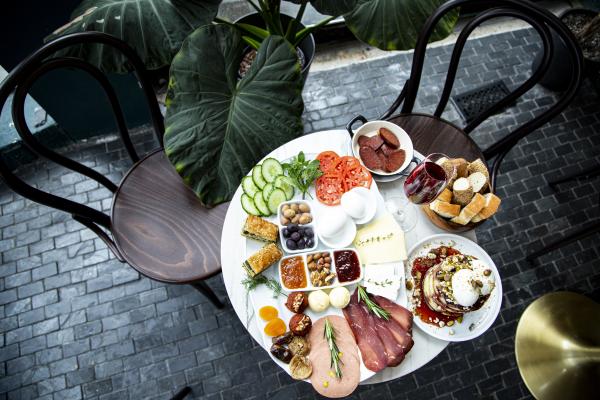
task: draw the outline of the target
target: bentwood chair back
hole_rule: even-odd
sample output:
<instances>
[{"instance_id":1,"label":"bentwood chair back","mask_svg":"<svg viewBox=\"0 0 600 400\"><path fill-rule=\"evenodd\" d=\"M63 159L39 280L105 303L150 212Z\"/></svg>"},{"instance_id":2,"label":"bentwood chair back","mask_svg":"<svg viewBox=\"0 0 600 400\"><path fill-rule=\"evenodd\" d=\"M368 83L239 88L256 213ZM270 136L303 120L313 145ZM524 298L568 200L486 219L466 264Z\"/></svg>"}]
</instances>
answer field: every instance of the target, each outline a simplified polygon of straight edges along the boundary
<instances>
[{"instance_id":1,"label":"bentwood chair back","mask_svg":"<svg viewBox=\"0 0 600 400\"><path fill-rule=\"evenodd\" d=\"M404 128L411 136L416 148L423 153L442 152L454 157L462 157L468 160L480 158L484 161L494 159L491 169L491 182L494 189L500 165L505 156L518 141L546 123L565 109L575 96L580 85L583 71L583 57L575 38L568 28L553 14L526 0L452 0L443 4L429 17L419 35L414 52L410 76L398 97L380 119L387 119ZM499 17L510 17L522 20L534 28L541 38L543 46L543 54L542 61L531 77L488 109L482 112L463 128L445 120L441 117L450 97L462 53L466 42L471 33L481 24L491 19ZM561 93L557 102L482 151L469 136L481 123L513 102L529 90L541 80L548 68L553 55L552 30L565 42L570 60L561 60L565 63L571 63L572 70L566 90ZM419 87L428 42L438 22L451 11L470 5L487 8L468 22L459 34L453 49L445 82L438 105L433 115L412 112ZM402 105L399 115L394 113Z\"/></svg>"},{"instance_id":2,"label":"bentwood chair back","mask_svg":"<svg viewBox=\"0 0 600 400\"><path fill-rule=\"evenodd\" d=\"M0 111L13 91L12 111L15 127L24 144L36 154L96 181L114 194L110 215L80 203L45 192L31 186L17 176L0 157L0 173L8 187L28 199L65 212L97 234L118 259L129 264L143 275L162 282L191 284L203 293L218 307L223 305L203 280L220 273L220 237L227 204L210 209L204 208L170 164L162 148L164 128L163 119L145 67L133 49L124 42L107 34L96 32L87 32L62 36L46 44L18 65L5 79L0 88ZM95 170L61 155L39 143L27 126L24 113L25 98L35 81L46 73L61 68L72 68L85 72L99 83L109 101L122 142L133 164L119 184L114 183ZM99 44L117 49L126 57L136 75L150 111L152 126L161 147L142 157L138 155L129 135L124 116L114 89L104 73L95 66L77 58L57 56L60 51L70 46Z\"/></svg>"}]
</instances>

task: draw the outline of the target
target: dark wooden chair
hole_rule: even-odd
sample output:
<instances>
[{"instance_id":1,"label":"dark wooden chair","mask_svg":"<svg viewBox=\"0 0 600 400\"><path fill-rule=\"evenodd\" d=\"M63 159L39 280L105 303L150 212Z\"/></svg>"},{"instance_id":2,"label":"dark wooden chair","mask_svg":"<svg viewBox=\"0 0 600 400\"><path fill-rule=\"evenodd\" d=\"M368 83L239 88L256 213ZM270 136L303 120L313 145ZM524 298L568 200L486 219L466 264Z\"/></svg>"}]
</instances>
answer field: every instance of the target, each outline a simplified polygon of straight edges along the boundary
<instances>
[{"instance_id":1,"label":"dark wooden chair","mask_svg":"<svg viewBox=\"0 0 600 400\"><path fill-rule=\"evenodd\" d=\"M452 0L443 4L429 17L419 35L414 52L410 76L399 95L392 105L380 118L389 120L404 128L411 137L416 150L425 155L438 152L454 157L462 157L470 161L480 158L488 163L493 159L491 167L491 186L495 189L496 179L502 160L517 142L556 116L569 104L576 94L581 82L583 61L582 55L574 37L567 27L551 13L526 0ZM462 52L468 38L475 28L484 22L497 17L512 17L525 21L535 29L541 38L543 45L543 58L539 67L530 78L509 94L473 119L469 124L462 128L442 118L441 116L449 100ZM567 46L573 69L567 88L556 103L483 151L468 135L488 118L512 103L535 85L544 75L549 65L553 52L550 30L554 30ZM447 13L460 7L475 5L487 9L473 18L464 27L456 41L451 58L446 79L439 103L433 115L413 112L423 68L427 44L438 22ZM366 120L360 116L348 123L349 129L358 120ZM399 106L403 106L399 114L395 114Z\"/></svg>"},{"instance_id":2,"label":"dark wooden chair","mask_svg":"<svg viewBox=\"0 0 600 400\"><path fill-rule=\"evenodd\" d=\"M41 204L69 213L78 221L96 233L106 244L118 260L129 264L143 275L162 282L193 285L218 307L224 306L204 280L220 272L220 239L227 203L211 209L202 206L192 191L185 184L168 161L162 148L164 128L163 119L146 70L136 53L125 43L111 36L95 31L64 36L46 44L16 67L6 78L0 88L0 108L4 105L9 95L14 91L12 112L15 126L24 144L35 153L62 166L93 179L113 193L113 199L110 216L88 206L33 188L15 175L0 156L0 173L8 187L21 195ZM96 171L61 155L39 143L27 126L23 107L26 95L35 81L47 72L61 68L73 68L85 72L100 84L111 106L124 147L134 164L117 185ZM128 60L136 75L149 107L153 128L159 143L159 148L142 157L138 156L130 137L116 93L104 73L94 66L77 58L57 56L57 52L70 46L91 44L98 43L118 49Z\"/></svg>"}]
</instances>

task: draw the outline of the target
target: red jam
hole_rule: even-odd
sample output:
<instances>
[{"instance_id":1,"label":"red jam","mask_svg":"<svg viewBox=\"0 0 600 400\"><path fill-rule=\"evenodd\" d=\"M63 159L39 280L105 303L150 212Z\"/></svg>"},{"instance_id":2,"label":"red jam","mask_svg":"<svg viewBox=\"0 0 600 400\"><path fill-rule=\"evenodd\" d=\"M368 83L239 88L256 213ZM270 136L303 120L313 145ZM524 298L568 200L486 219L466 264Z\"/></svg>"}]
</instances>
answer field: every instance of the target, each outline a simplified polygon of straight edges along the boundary
<instances>
[{"instance_id":1,"label":"red jam","mask_svg":"<svg viewBox=\"0 0 600 400\"><path fill-rule=\"evenodd\" d=\"M359 278L360 274L360 265L357 254L353 251L349 250L340 250L338 251L334 251L334 258L337 275L339 282L347 282L355 280Z\"/></svg>"},{"instance_id":2,"label":"red jam","mask_svg":"<svg viewBox=\"0 0 600 400\"><path fill-rule=\"evenodd\" d=\"M438 326L438 322L433 321L442 321L445 323L456 320L456 317L445 315L431 309L427 304L424 298L423 291L423 279L427 270L443 261L444 258L461 253L457 250L450 247L442 246L428 252L435 254L437 258L433 259L426 257L419 257L414 260L411 272L414 279L415 287L419 289L419 305L415 308L414 312L424 322ZM417 278L417 272L420 272L420 278Z\"/></svg>"}]
</instances>

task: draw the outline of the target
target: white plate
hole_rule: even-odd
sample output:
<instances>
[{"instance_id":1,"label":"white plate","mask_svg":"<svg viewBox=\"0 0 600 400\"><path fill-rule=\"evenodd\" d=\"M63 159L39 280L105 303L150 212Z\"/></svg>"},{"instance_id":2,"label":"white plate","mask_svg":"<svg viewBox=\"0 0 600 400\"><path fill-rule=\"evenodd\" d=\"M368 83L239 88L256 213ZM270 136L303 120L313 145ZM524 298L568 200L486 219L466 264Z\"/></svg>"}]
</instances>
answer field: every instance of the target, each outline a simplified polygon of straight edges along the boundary
<instances>
[{"instance_id":1,"label":"white plate","mask_svg":"<svg viewBox=\"0 0 600 400\"><path fill-rule=\"evenodd\" d=\"M377 201L374 192L364 187L356 187L349 192L353 192L358 194L362 199L364 203L368 204L367 209L365 214L362 218L358 219L354 219L355 224L366 224L370 222L376 214L377 210ZM343 209L344 200L344 196L347 192L342 196L341 204Z\"/></svg>"},{"instance_id":2,"label":"white plate","mask_svg":"<svg viewBox=\"0 0 600 400\"><path fill-rule=\"evenodd\" d=\"M502 300L502 285L498 271L491 257L478 245L472 241L461 236L450 234L438 234L426 238L414 245L408 254L408 261L405 266L405 275L407 280L412 279L411 270L413 262L415 258L424 256L432 249L443 245L453 247L464 254L473 256L482 261L491 268L495 278L495 287L484 305L478 310L464 314L463 323L455 324L451 327L440 327L423 322L417 315L413 320L417 326L426 333L438 339L455 342L471 340L483 334L495 321L499 313ZM409 310L414 310L414 305L412 301L412 290L407 292ZM474 325L473 330L469 329L470 325ZM450 334L451 330L455 334Z\"/></svg>"},{"instance_id":3,"label":"white plate","mask_svg":"<svg viewBox=\"0 0 600 400\"><path fill-rule=\"evenodd\" d=\"M264 327L266 324L258 315L258 310L262 307L268 305L276 307L279 312L279 317L283 319L287 324L294 314L284 306L288 296L281 296L274 298L270 289L263 285L259 285L256 289L250 292L249 299L254 312L254 319L261 334L263 342L268 350L272 343L272 338L264 334ZM319 313L315 313L308 309L304 312L314 321L326 315L338 315L343 317L343 312L339 309L330 306L326 311ZM331 207L322 204L314 199L311 204L316 231L318 235L318 215ZM385 211L384 201L378 189L377 184L373 182L370 189L373 193L377 201L377 214L383 214ZM259 242L245 238L245 250L246 258L261 248L262 244ZM262 273L266 276L279 282L279 271L278 264L275 264ZM360 380L361 382L374 376L375 372L368 370L364 365L361 358ZM405 300L406 296L403 284L396 302L401 305L406 306ZM270 358L290 375L289 366L272 356L269 351ZM321 251L332 250L321 240L318 244L317 248L311 251ZM308 191L313 199L317 198L313 187ZM292 200L298 201L301 200L301 194L296 193ZM317 154L307 153L306 155L308 159L314 159ZM352 293L354 292L356 285L345 286ZM264 218L274 223L277 217L269 217ZM403 271L400 267L400 277L404 281ZM340 247L353 247L351 246L337 246ZM338 154L343 155L338 150ZM305 381L309 382L310 378ZM287 255L291 254L283 252Z\"/></svg>"},{"instance_id":4,"label":"white plate","mask_svg":"<svg viewBox=\"0 0 600 400\"><path fill-rule=\"evenodd\" d=\"M356 235L357 230L356 225L353 221L351 217L348 216L348 218L342 229L343 234L335 238L327 238L321 235L320 232L319 226L317 223L317 230L320 241L326 246L330 248L336 248L347 247L351 245Z\"/></svg>"}]
</instances>

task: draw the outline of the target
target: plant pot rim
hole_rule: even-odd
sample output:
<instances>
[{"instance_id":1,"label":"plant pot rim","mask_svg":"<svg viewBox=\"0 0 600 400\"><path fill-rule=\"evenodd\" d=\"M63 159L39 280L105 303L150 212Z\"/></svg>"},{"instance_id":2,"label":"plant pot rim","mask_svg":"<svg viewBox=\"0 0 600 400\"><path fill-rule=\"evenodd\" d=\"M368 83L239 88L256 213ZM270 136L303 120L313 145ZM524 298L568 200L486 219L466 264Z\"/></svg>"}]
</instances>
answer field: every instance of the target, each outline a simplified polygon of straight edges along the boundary
<instances>
[{"instance_id":1,"label":"plant pot rim","mask_svg":"<svg viewBox=\"0 0 600 400\"><path fill-rule=\"evenodd\" d=\"M298 46L304 54L306 61L305 66L301 69L301 73L304 74L309 70L315 55L316 44L313 33L311 33L303 39ZM256 17L261 18L259 13L255 12L250 12L234 20L234 24L240 22L245 18L252 17ZM309 46L312 48L312 54L304 50L302 45L307 39L311 42ZM286 17L291 19L295 19L294 17L284 13L280 13L281 17ZM299 22L302 28L307 27L301 22Z\"/></svg>"},{"instance_id":2,"label":"plant pot rim","mask_svg":"<svg viewBox=\"0 0 600 400\"><path fill-rule=\"evenodd\" d=\"M558 17L562 22L562 18L570 14L578 14L576 13L584 14L595 14L593 15L600 13L593 10L581 7L575 7L577 8L573 8L567 9L561 12L558 16Z\"/></svg>"}]
</instances>

